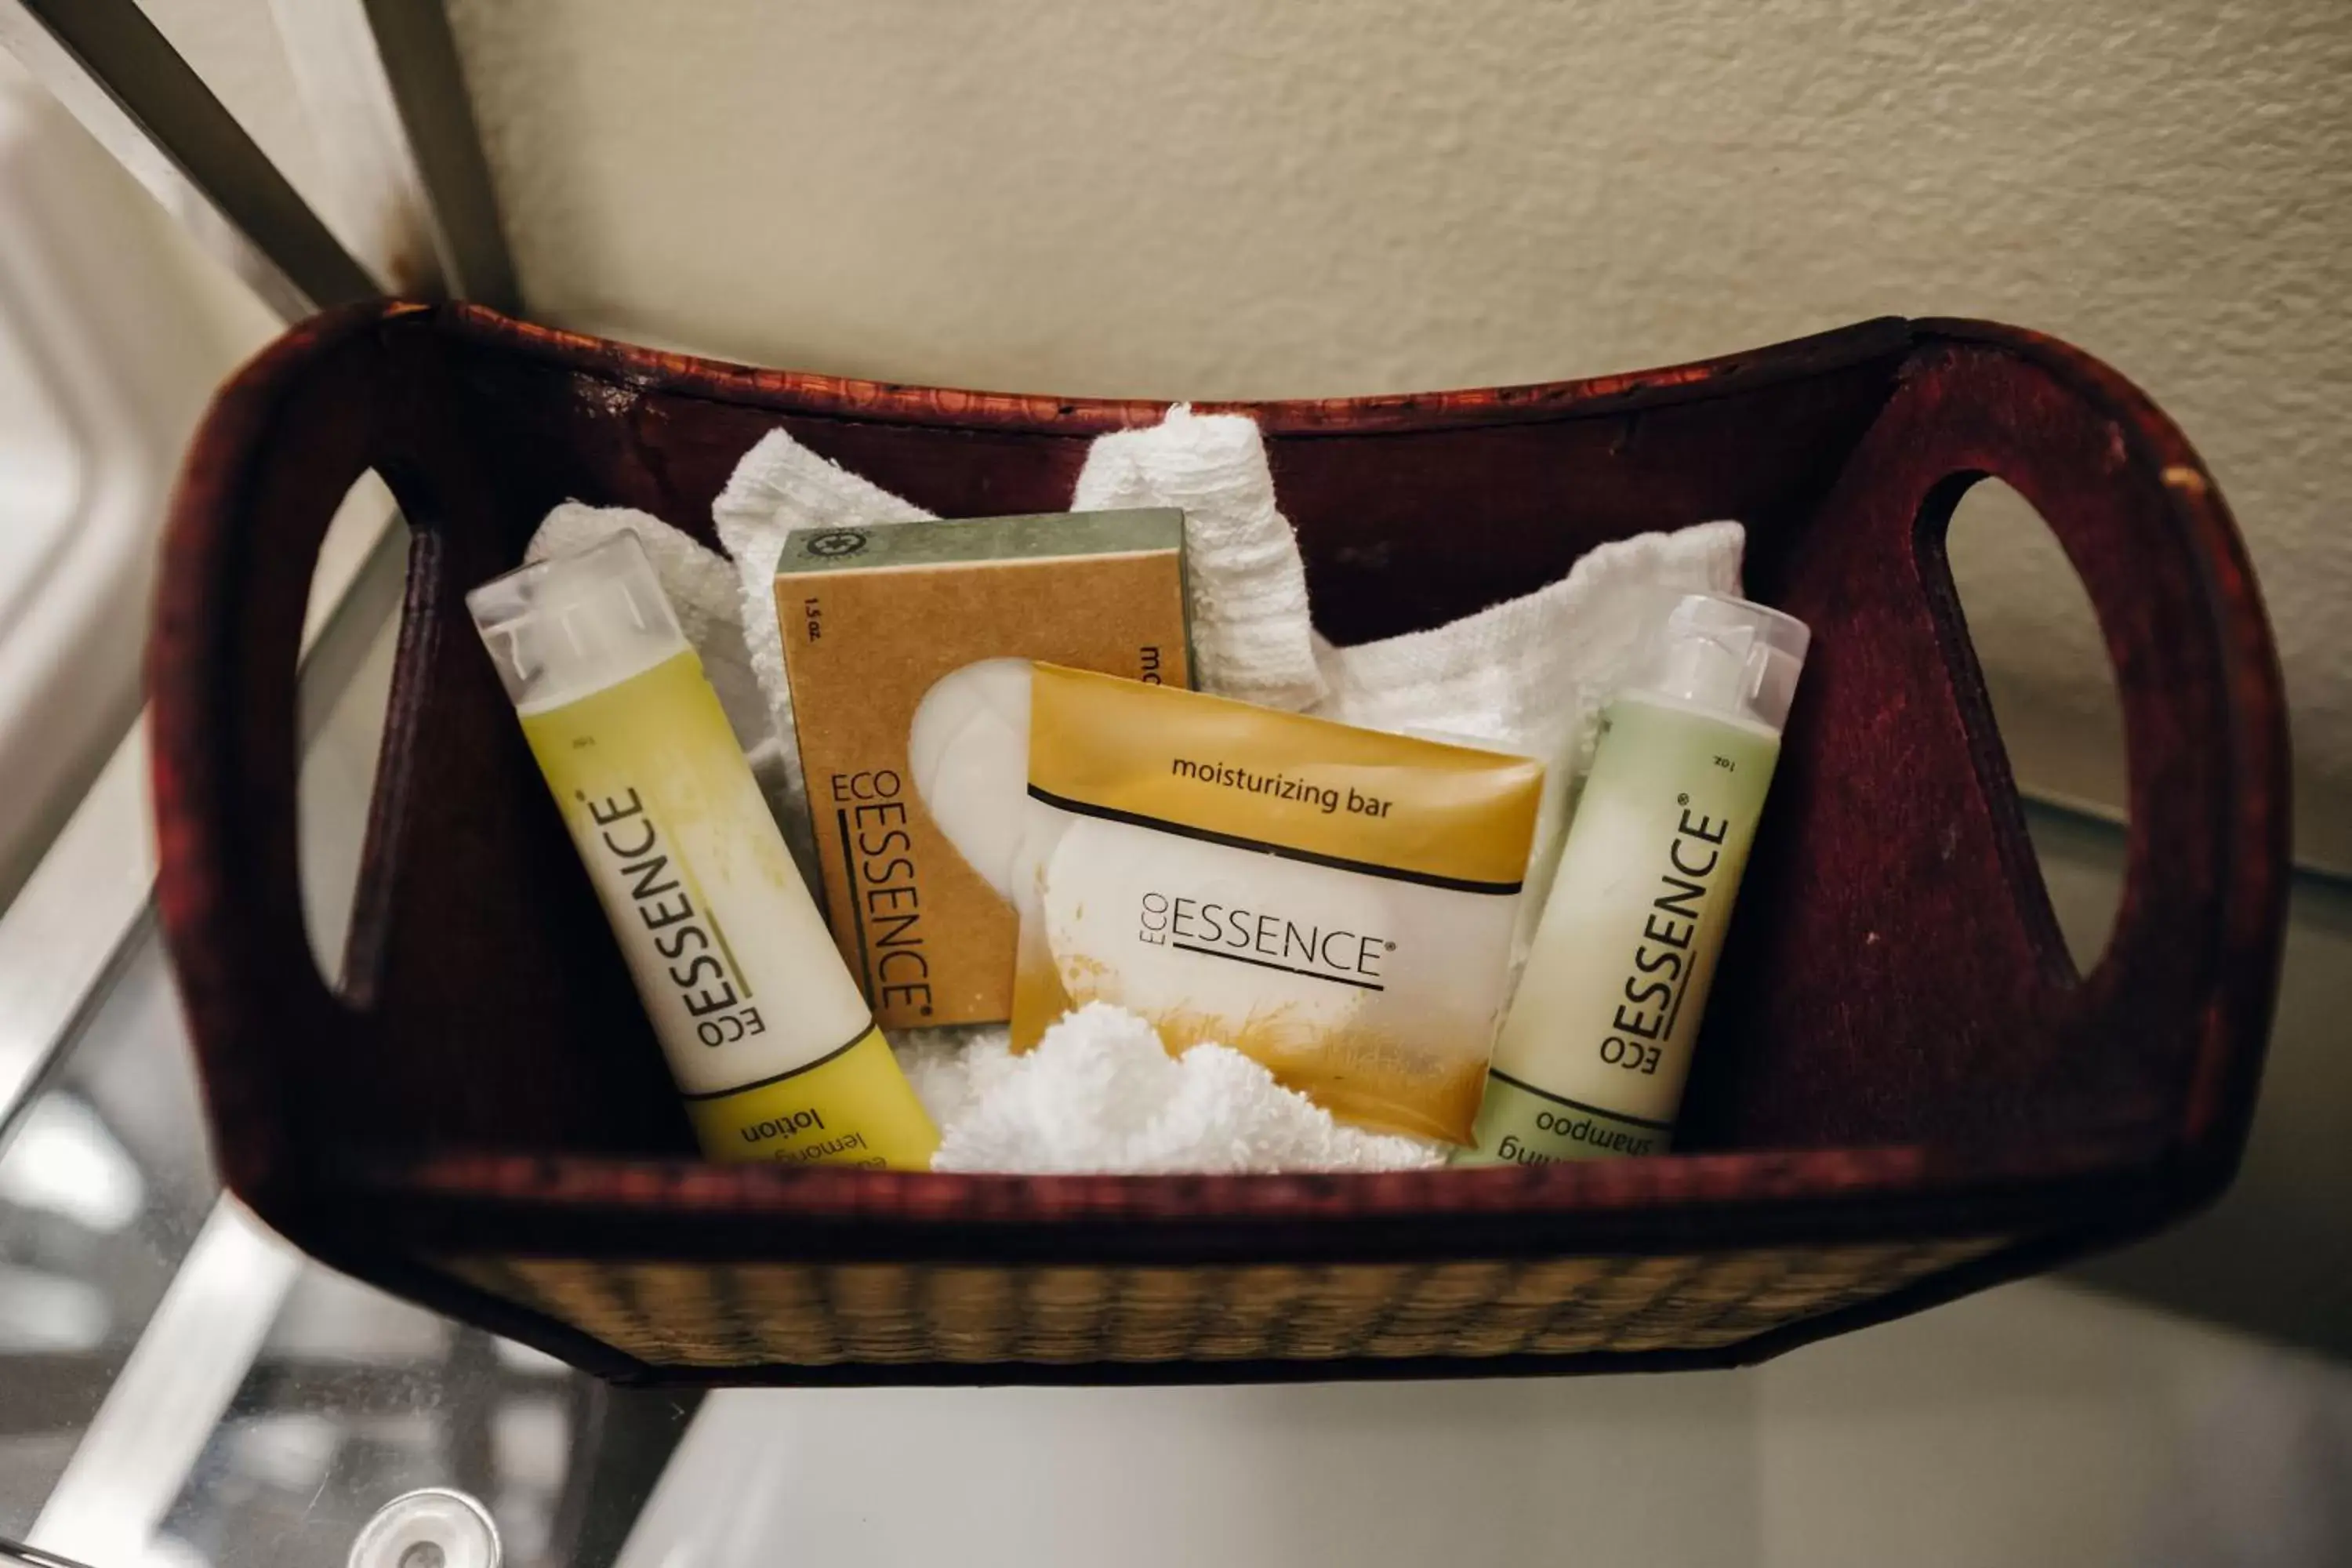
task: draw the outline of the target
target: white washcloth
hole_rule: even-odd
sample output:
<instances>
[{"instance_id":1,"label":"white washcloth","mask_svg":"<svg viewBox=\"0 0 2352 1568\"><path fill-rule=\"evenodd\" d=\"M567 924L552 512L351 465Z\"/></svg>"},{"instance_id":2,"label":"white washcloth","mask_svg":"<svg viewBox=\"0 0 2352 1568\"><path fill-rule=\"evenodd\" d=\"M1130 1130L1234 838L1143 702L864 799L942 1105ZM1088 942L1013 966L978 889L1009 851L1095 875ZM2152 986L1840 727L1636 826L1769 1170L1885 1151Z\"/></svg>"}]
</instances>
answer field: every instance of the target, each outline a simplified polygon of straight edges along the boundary
<instances>
[{"instance_id":1,"label":"white washcloth","mask_svg":"<svg viewBox=\"0 0 2352 1568\"><path fill-rule=\"evenodd\" d=\"M1302 1095L1281 1087L1262 1065L1222 1045L1200 1045L1171 1058L1149 1023L1131 1013L1097 1002L1079 1008L1048 1029L1035 1049L1016 1058L1000 1039L977 1043L965 1054L966 1086L959 1098L939 1105L943 1141L933 1163L936 1170L1048 1173L1265 1173L1299 1170L1368 1171L1419 1168L1441 1163L1448 1152L1437 1144L1342 1126Z\"/></svg>"},{"instance_id":2,"label":"white washcloth","mask_svg":"<svg viewBox=\"0 0 2352 1568\"><path fill-rule=\"evenodd\" d=\"M1194 685L1201 689L1261 705L1296 710L1310 708L1324 696L1324 678L1317 664L1303 563L1291 525L1279 511L1261 433L1255 422L1240 415L1200 416L1177 404L1159 425L1106 435L1093 442L1076 486L1072 510L1169 506L1184 510Z\"/></svg>"},{"instance_id":3,"label":"white washcloth","mask_svg":"<svg viewBox=\"0 0 2352 1568\"><path fill-rule=\"evenodd\" d=\"M1313 712L1369 729L1438 733L1549 759L1565 745L1567 771L1580 773L1588 763L1600 708L1625 679L1644 638L1676 594L1738 592L1745 530L1737 522L1718 521L1598 545L1574 563L1565 579L1440 626L1341 648L1318 638L1318 657L1330 694Z\"/></svg>"},{"instance_id":4,"label":"white washcloth","mask_svg":"<svg viewBox=\"0 0 2352 1568\"><path fill-rule=\"evenodd\" d=\"M1184 511L1192 661L1196 688L1265 705L1300 710L1322 697L1301 560L1293 531L1277 509L1262 439L1255 423L1240 416L1196 416L1181 404L1159 425L1106 435L1093 442L1070 501L1072 510L1165 506ZM740 574L742 623L753 668L769 697L778 735L792 735L790 697L772 598L774 570L790 531L815 527L868 527L934 516L837 466L777 429L746 453L713 508L714 524Z\"/></svg>"},{"instance_id":5,"label":"white washcloth","mask_svg":"<svg viewBox=\"0 0 2352 1568\"><path fill-rule=\"evenodd\" d=\"M814 527L866 528L898 521L930 520L934 514L894 496L810 450L780 428L761 438L740 461L711 509L715 531L734 564L739 628L753 675L765 697L786 795L797 804L797 819L806 822L805 795L772 584L786 536L793 529ZM802 865L814 880L813 851Z\"/></svg>"},{"instance_id":6,"label":"white washcloth","mask_svg":"<svg viewBox=\"0 0 2352 1568\"><path fill-rule=\"evenodd\" d=\"M1548 770L1514 942L1514 974L1526 957L1557 866L1567 821L1570 784L1589 768L1601 708L1626 679L1647 635L1677 595L1696 591L1738 593L1745 534L1739 522L1719 521L1601 544L1578 560L1563 580L1442 626L1340 649L1318 637L1318 655L1330 694L1313 711L1347 723L1516 752L1540 760Z\"/></svg>"}]
</instances>

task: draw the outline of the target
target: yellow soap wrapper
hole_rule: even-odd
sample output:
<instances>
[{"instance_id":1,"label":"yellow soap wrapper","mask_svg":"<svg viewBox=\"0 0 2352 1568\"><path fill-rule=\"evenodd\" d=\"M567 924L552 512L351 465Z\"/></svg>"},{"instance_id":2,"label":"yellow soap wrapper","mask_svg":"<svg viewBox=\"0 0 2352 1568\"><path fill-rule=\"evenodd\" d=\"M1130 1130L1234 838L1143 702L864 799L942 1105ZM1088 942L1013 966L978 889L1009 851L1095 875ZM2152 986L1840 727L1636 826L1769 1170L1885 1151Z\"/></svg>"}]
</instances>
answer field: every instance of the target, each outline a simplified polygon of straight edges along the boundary
<instances>
[{"instance_id":1,"label":"yellow soap wrapper","mask_svg":"<svg viewBox=\"0 0 2352 1568\"><path fill-rule=\"evenodd\" d=\"M1349 726L1185 691L1040 665L1032 691L1029 790L1034 817L1024 887L1013 1027L1014 1049L1028 1049L1063 1012L1094 999L1117 1004L1149 1018L1171 1051L1214 1040L1244 1052L1339 1117L1364 1126L1459 1142L1469 1137L1507 983L1510 945L1541 796L1542 765L1528 759Z\"/></svg>"}]
</instances>

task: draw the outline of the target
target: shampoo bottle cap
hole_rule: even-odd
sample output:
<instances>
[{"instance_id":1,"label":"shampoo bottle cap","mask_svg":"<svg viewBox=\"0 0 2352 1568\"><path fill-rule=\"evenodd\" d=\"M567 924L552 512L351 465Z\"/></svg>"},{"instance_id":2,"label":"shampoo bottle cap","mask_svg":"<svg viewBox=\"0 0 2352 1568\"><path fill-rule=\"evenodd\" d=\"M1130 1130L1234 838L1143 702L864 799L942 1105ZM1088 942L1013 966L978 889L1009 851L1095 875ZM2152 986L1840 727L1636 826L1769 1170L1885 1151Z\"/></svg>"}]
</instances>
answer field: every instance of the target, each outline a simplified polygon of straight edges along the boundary
<instances>
[{"instance_id":1,"label":"shampoo bottle cap","mask_svg":"<svg viewBox=\"0 0 2352 1568\"><path fill-rule=\"evenodd\" d=\"M526 714L561 706L640 672L688 647L640 540L625 531L588 549L532 563L480 585L467 595L467 605L512 702Z\"/></svg>"},{"instance_id":2,"label":"shampoo bottle cap","mask_svg":"<svg viewBox=\"0 0 2352 1568\"><path fill-rule=\"evenodd\" d=\"M1677 599L1656 631L1629 685L1631 689L1660 696L1676 703L1779 731L1783 730L1810 643L1810 629L1796 618L1765 605L1721 594L1688 594Z\"/></svg>"}]
</instances>

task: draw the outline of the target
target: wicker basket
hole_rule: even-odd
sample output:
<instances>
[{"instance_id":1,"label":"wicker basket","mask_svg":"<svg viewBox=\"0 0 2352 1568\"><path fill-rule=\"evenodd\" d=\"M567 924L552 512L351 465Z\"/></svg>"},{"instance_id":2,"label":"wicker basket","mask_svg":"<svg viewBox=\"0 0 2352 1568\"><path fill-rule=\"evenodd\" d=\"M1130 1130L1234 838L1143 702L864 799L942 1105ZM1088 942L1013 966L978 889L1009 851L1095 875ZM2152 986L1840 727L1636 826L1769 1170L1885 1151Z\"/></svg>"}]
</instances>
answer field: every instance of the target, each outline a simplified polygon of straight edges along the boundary
<instances>
[{"instance_id":1,"label":"wicker basket","mask_svg":"<svg viewBox=\"0 0 2352 1568\"><path fill-rule=\"evenodd\" d=\"M1430 395L1255 405L1326 634L1343 643L1426 626L1554 579L1595 542L1728 515L1750 525L1749 586L1815 626L1815 651L1700 1046L1678 1154L1615 1163L1346 1177L1026 1178L703 1165L609 935L460 604L463 588L511 566L545 510L564 497L641 508L708 537L709 504L742 451L780 423L809 446L944 516L1064 506L1090 437L1158 417L1160 405L986 395L747 370L548 332L470 308L385 303L332 312L293 331L223 391L194 445L173 512L150 666L165 928L186 998L226 1178L262 1217L330 1264L620 1380L709 1382L1139 1381L1584 1371L1743 1363L2145 1233L2219 1192L2242 1151L2275 983L2286 861L2286 746L2279 671L2242 544L2210 479L2174 426L2113 372L2062 343L1985 323L1884 321L1727 360L1595 382ZM1960 492L1992 473L2038 506L2086 583L2118 673L2130 746L2130 850L2122 910L2106 956L2078 978L2055 930L1944 560L1944 529ZM313 554L344 489L371 466L390 482L417 538L343 992L322 984L305 940L295 871L295 655Z\"/></svg>"}]
</instances>

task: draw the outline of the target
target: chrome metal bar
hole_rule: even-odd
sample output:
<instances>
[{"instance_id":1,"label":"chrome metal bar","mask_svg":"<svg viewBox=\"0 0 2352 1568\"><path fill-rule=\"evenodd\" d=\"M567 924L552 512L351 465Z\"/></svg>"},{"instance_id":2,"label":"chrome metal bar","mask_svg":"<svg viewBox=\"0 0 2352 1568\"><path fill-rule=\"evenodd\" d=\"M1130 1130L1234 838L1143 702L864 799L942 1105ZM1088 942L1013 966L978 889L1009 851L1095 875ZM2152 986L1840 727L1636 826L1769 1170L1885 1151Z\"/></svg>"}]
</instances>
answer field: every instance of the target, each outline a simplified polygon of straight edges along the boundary
<instances>
[{"instance_id":1,"label":"chrome metal bar","mask_svg":"<svg viewBox=\"0 0 2352 1568\"><path fill-rule=\"evenodd\" d=\"M444 0L363 0L384 77L388 81L429 202L454 294L512 314L521 304L517 277L499 218L489 171Z\"/></svg>"},{"instance_id":2,"label":"chrome metal bar","mask_svg":"<svg viewBox=\"0 0 2352 1568\"><path fill-rule=\"evenodd\" d=\"M64 1047L151 904L156 864L148 788L147 736L143 714L13 902L0 915L0 1143L58 1052ZM306 637L304 708L307 716L323 712L359 665L359 646L397 608L405 575L407 529L390 516L378 519L378 531L324 552L314 580L313 599L326 607Z\"/></svg>"},{"instance_id":3,"label":"chrome metal bar","mask_svg":"<svg viewBox=\"0 0 2352 1568\"><path fill-rule=\"evenodd\" d=\"M5 45L172 212L287 320L299 319L320 307L380 295L383 287L350 253L132 0L0 0L0 45Z\"/></svg>"},{"instance_id":4,"label":"chrome metal bar","mask_svg":"<svg viewBox=\"0 0 2352 1568\"><path fill-rule=\"evenodd\" d=\"M449 279L472 297L513 310L515 282L441 1L393 5L332 0L350 14L321 17L308 0L284 0L278 20L314 124L323 121L354 211L344 217L376 266L357 259L132 0L0 0L0 41L194 236L285 320L383 292L384 278L409 293L439 294ZM60 1551L100 1561L139 1561L247 1369L299 1268L298 1258L227 1197L222 1197L24 1543L0 1541L0 1562L80 1568ZM18 896L0 914L0 1142L93 1007L151 911L155 867L142 716ZM353 527L338 521L316 567L303 668L303 744L361 663L361 651L397 606L405 574L406 531L395 517L347 507Z\"/></svg>"},{"instance_id":5,"label":"chrome metal bar","mask_svg":"<svg viewBox=\"0 0 2352 1568\"><path fill-rule=\"evenodd\" d=\"M0 0L0 40L170 210L289 321L322 305L380 293L376 279L351 256L132 0ZM26 887L0 915L0 1137L147 908L156 865L145 791L144 720L126 738ZM392 127L366 130L355 110L346 142L372 136L386 188L421 181L419 199L449 205L425 216L456 258L475 298L512 308L513 279L441 0L415 4L332 0L367 12L339 26L312 17L289 46L315 94L361 102L388 95L416 150L394 145ZM313 600L334 607L362 578L386 585L395 605L405 533L384 519L379 533L340 560L322 557ZM365 73L372 38L383 79L331 81L336 71ZM385 198L395 205L414 194L400 188Z\"/></svg>"},{"instance_id":6,"label":"chrome metal bar","mask_svg":"<svg viewBox=\"0 0 2352 1568\"><path fill-rule=\"evenodd\" d=\"M53 1554L26 1543L0 1536L0 1563L26 1568L91 1568L91 1565Z\"/></svg>"},{"instance_id":7,"label":"chrome metal bar","mask_svg":"<svg viewBox=\"0 0 2352 1568\"><path fill-rule=\"evenodd\" d=\"M362 0L269 0L268 9L294 82L316 167L325 171L327 183L314 194L324 216L356 255L392 291L409 298L439 299L449 294L449 269L424 179L402 120Z\"/></svg>"},{"instance_id":8,"label":"chrome metal bar","mask_svg":"<svg viewBox=\"0 0 2352 1568\"><path fill-rule=\"evenodd\" d=\"M299 1255L226 1194L216 1204L34 1523L28 1538L33 1547L98 1562L131 1563L148 1560L151 1541L259 1350L263 1338L301 1267Z\"/></svg>"}]
</instances>

